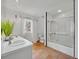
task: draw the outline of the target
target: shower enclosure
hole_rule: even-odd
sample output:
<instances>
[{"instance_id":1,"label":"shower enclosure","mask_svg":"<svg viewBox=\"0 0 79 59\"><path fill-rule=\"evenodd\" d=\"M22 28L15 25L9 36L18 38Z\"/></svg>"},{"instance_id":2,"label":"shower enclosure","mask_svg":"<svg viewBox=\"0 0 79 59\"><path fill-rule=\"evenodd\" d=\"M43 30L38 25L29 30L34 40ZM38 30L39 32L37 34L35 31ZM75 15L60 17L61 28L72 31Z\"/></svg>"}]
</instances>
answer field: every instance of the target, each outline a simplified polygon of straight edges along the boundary
<instances>
[{"instance_id":1,"label":"shower enclosure","mask_svg":"<svg viewBox=\"0 0 79 59\"><path fill-rule=\"evenodd\" d=\"M74 47L75 47L74 43L75 39L74 40L75 36L74 38L75 34L74 30L75 28L74 25L75 27L74 21L74 19L75 21L74 16L73 2L73 0L70 4L71 7L69 8L65 7L64 3L63 5L63 9L61 6L59 10L59 7L57 11L53 10L55 11L47 11L46 14L46 20L45 18L46 22L45 20L46 24L46 27L45 25L46 31L45 29L46 35L45 40L46 38L46 44L47 46L62 52L73 57L74 55Z\"/></svg>"},{"instance_id":2,"label":"shower enclosure","mask_svg":"<svg viewBox=\"0 0 79 59\"><path fill-rule=\"evenodd\" d=\"M73 47L73 43L74 37L73 39L74 35L74 21L73 16L64 17L60 17L56 18L58 17L53 18L53 16L51 16L52 18L49 17L48 22L48 41L60 44L71 48Z\"/></svg>"},{"instance_id":3,"label":"shower enclosure","mask_svg":"<svg viewBox=\"0 0 79 59\"><path fill-rule=\"evenodd\" d=\"M47 46L51 47L62 52L68 54L66 55L74 56L74 19L73 10L71 9L72 10L68 10L57 14L53 14L50 12L48 12L46 16L48 17L46 17L47 19Z\"/></svg>"}]
</instances>

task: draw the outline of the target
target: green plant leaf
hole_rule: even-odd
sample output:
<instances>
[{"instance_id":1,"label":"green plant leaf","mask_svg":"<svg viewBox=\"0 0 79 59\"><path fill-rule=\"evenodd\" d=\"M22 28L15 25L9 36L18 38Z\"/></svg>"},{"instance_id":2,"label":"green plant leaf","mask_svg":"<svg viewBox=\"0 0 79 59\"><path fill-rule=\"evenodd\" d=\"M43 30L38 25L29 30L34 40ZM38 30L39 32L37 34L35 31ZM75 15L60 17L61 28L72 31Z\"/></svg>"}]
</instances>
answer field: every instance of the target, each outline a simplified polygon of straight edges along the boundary
<instances>
[{"instance_id":1,"label":"green plant leaf","mask_svg":"<svg viewBox=\"0 0 79 59\"><path fill-rule=\"evenodd\" d=\"M14 24L8 20L9 21L5 21L4 24L4 32L5 36L10 36L10 34L11 34L13 30Z\"/></svg>"},{"instance_id":2,"label":"green plant leaf","mask_svg":"<svg viewBox=\"0 0 79 59\"><path fill-rule=\"evenodd\" d=\"M1 35L4 31L4 22L1 22Z\"/></svg>"}]
</instances>

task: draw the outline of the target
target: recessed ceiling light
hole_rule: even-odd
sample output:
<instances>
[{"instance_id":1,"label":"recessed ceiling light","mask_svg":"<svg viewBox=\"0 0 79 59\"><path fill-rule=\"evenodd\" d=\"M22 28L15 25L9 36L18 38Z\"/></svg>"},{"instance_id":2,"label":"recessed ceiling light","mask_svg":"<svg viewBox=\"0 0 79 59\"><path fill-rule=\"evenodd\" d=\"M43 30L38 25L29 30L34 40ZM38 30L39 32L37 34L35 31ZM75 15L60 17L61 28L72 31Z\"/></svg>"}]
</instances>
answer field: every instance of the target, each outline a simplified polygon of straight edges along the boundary
<instances>
[{"instance_id":1,"label":"recessed ceiling light","mask_svg":"<svg viewBox=\"0 0 79 59\"><path fill-rule=\"evenodd\" d=\"M19 0L16 0L16 2L19 2Z\"/></svg>"},{"instance_id":2,"label":"recessed ceiling light","mask_svg":"<svg viewBox=\"0 0 79 59\"><path fill-rule=\"evenodd\" d=\"M63 11L62 10L58 10L59 13Z\"/></svg>"}]
</instances>

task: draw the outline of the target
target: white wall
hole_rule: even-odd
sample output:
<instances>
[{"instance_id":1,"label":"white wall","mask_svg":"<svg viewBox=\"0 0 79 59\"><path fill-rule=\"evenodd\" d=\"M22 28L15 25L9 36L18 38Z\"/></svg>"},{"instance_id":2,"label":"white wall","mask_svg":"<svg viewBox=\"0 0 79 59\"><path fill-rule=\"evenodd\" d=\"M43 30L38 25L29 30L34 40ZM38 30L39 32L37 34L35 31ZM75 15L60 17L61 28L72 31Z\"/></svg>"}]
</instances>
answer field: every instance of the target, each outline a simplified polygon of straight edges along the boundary
<instances>
[{"instance_id":1,"label":"white wall","mask_svg":"<svg viewBox=\"0 0 79 59\"><path fill-rule=\"evenodd\" d=\"M37 28L38 34L38 36L44 35L44 18L42 17L41 16L38 20L38 28L37 26L38 30Z\"/></svg>"},{"instance_id":2,"label":"white wall","mask_svg":"<svg viewBox=\"0 0 79 59\"><path fill-rule=\"evenodd\" d=\"M14 22L14 27L13 34L19 35L22 36L27 39L31 41L34 41L32 40L37 38L37 28L38 30L37 25L37 21L38 19L36 17L26 14L21 11L17 11L6 7L4 6L2 6L1 16L2 18L1 17L2 21L9 19L9 20ZM23 26L24 18L28 19L26 18L28 18L32 20L33 20L33 37L31 33L30 33L26 34L28 33L24 34L23 35L23 30L24 24ZM15 15L20 15L16 18L15 19Z\"/></svg>"}]
</instances>

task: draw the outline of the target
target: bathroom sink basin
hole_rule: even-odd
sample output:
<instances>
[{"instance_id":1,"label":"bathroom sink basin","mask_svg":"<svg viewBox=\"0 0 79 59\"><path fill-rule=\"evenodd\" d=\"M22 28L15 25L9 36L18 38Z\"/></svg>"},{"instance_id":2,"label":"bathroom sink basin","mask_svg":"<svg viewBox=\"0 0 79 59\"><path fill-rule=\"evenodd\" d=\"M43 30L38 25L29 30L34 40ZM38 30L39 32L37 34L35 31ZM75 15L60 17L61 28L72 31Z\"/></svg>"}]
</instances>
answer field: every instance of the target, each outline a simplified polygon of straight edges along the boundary
<instances>
[{"instance_id":1,"label":"bathroom sink basin","mask_svg":"<svg viewBox=\"0 0 79 59\"><path fill-rule=\"evenodd\" d=\"M25 43L26 41L22 39L24 38L18 37L16 38L15 38L10 42L12 43L7 45L10 46L11 46L11 47L20 45Z\"/></svg>"},{"instance_id":2,"label":"bathroom sink basin","mask_svg":"<svg viewBox=\"0 0 79 59\"><path fill-rule=\"evenodd\" d=\"M21 40L17 40L8 45L11 46L17 46L25 43L25 41Z\"/></svg>"}]
</instances>

